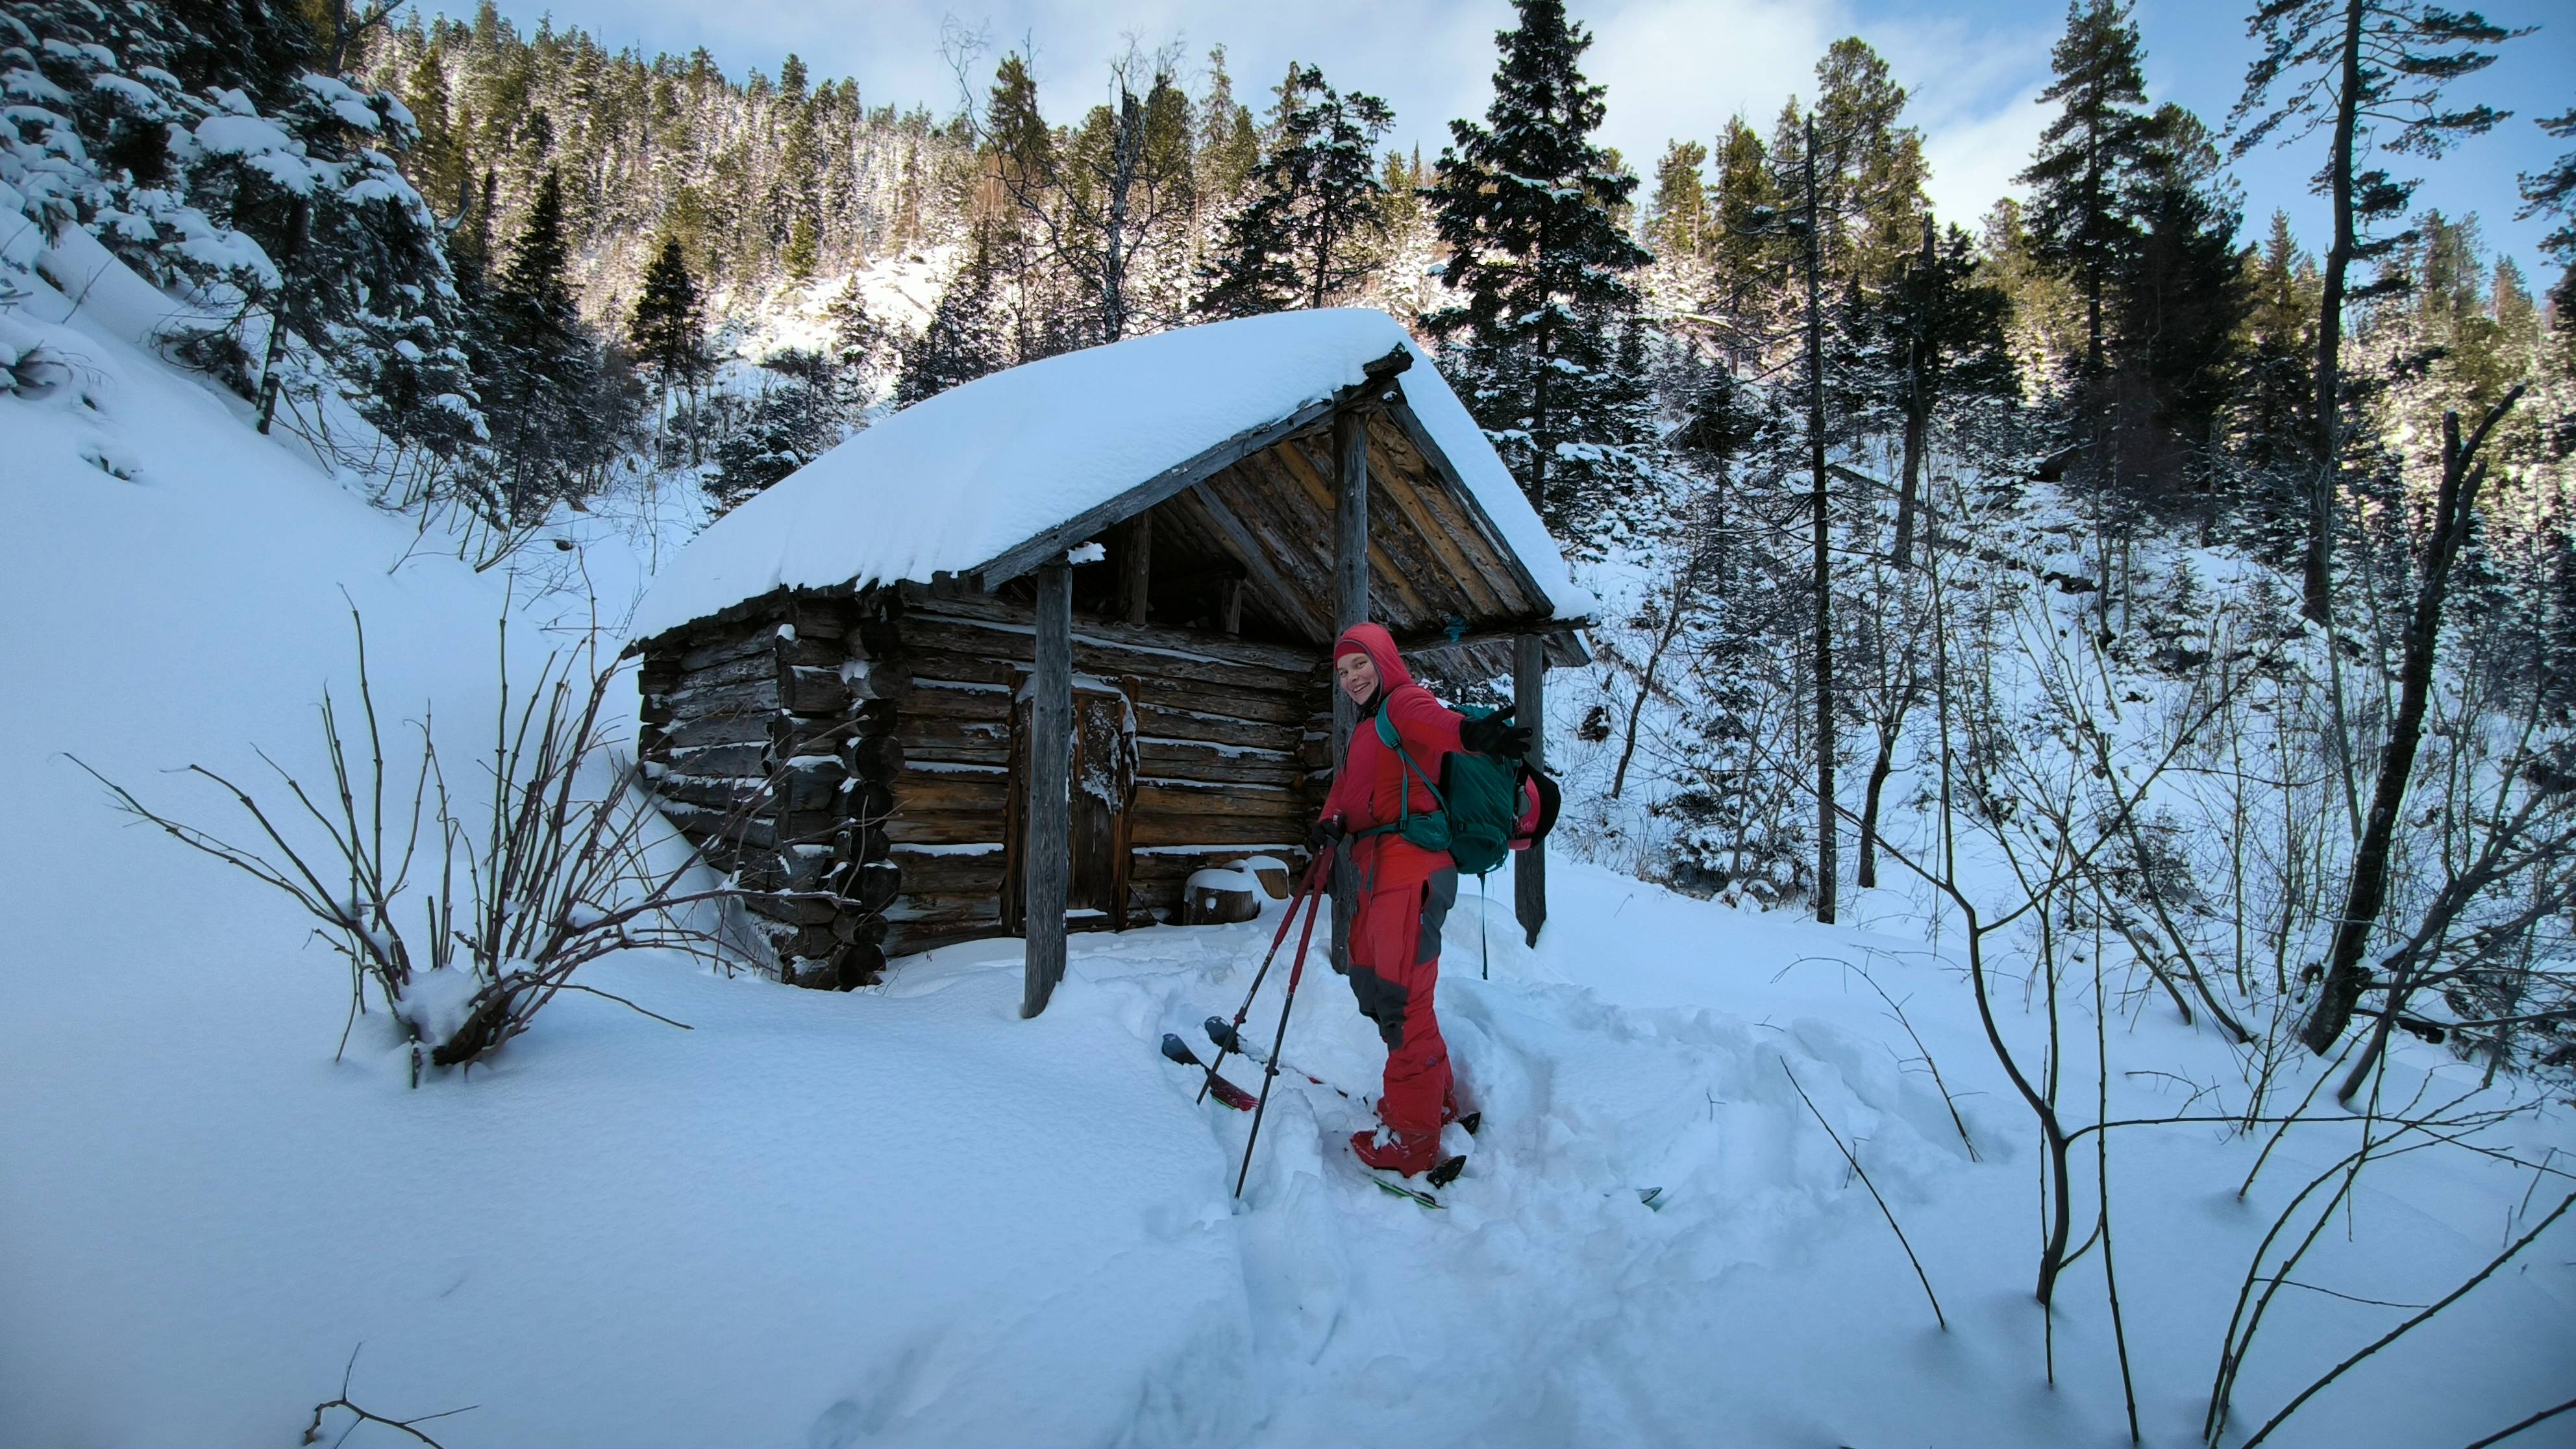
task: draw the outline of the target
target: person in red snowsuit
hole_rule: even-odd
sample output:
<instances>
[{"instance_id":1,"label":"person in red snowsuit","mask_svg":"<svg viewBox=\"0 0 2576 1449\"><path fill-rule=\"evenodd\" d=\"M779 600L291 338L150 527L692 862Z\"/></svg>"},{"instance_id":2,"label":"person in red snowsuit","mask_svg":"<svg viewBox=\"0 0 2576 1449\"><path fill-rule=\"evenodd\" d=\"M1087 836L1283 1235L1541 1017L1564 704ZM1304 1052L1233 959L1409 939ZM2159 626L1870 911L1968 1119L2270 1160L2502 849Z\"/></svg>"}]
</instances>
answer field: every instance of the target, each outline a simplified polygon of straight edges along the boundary
<instances>
[{"instance_id":1,"label":"person in red snowsuit","mask_svg":"<svg viewBox=\"0 0 2576 1449\"><path fill-rule=\"evenodd\" d=\"M1434 1007L1442 924L1457 895L1457 870L1449 853L1421 848L1397 832L1407 797L1417 816L1439 810L1432 787L1446 754L1463 749L1517 754L1527 750L1528 731L1495 718L1472 720L1446 708L1412 679L1384 627L1364 622L1344 631L1334 646L1334 683L1358 705L1358 718L1310 845L1343 840L1358 877L1358 903L1350 935L1349 978L1361 1012L1376 1023L1388 1049L1379 1109L1384 1131L1353 1134L1353 1150L1368 1165L1410 1175L1437 1164L1439 1129L1456 1115L1452 1073ZM1376 723L1383 711L1413 768L1382 742Z\"/></svg>"}]
</instances>

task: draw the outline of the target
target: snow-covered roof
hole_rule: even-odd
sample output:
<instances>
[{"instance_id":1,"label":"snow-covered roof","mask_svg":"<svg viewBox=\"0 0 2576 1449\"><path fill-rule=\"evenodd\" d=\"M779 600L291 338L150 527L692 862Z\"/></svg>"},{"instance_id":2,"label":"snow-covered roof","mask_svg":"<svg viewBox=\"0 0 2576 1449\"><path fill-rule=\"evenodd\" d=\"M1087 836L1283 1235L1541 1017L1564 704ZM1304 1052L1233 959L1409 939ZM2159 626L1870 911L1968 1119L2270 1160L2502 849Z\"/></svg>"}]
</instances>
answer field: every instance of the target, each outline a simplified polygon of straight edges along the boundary
<instances>
[{"instance_id":1,"label":"snow-covered roof","mask_svg":"<svg viewBox=\"0 0 2576 1449\"><path fill-rule=\"evenodd\" d=\"M1176 330L1054 357L987 376L914 405L855 436L714 523L659 575L638 608L630 635L643 640L785 586L808 588L931 580L936 573L964 574L1238 436L1365 382L1364 367L1402 347L1415 357L1400 383L1411 411L1561 620L1586 617L1595 601L1573 581L1541 521L1464 407L1394 318L1370 309L1293 311Z\"/></svg>"}]
</instances>

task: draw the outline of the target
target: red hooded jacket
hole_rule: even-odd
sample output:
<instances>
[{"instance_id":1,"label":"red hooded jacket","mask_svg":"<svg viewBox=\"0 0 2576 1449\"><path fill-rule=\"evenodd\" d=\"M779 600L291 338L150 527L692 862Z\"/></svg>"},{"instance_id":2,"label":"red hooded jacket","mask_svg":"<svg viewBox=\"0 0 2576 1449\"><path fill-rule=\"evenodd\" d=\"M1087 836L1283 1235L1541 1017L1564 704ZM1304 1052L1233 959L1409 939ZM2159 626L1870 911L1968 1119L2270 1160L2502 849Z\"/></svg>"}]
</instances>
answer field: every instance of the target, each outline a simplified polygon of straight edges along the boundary
<instances>
[{"instance_id":1,"label":"red hooded jacket","mask_svg":"<svg viewBox=\"0 0 2576 1449\"><path fill-rule=\"evenodd\" d=\"M1385 713L1414 764L1434 782L1439 778L1443 757L1462 748L1459 731L1465 717L1444 707L1410 675L1385 627L1363 622L1343 632L1335 646L1336 657L1354 643L1373 661L1380 679L1377 709ZM1340 815L1351 834L1400 820L1406 791L1416 814L1438 810L1432 790L1379 737L1373 714L1363 714L1321 812L1326 819ZM1453 863L1448 853L1426 851L1390 831L1353 841L1352 858L1361 871L1363 889L1370 892L1416 885Z\"/></svg>"}]
</instances>

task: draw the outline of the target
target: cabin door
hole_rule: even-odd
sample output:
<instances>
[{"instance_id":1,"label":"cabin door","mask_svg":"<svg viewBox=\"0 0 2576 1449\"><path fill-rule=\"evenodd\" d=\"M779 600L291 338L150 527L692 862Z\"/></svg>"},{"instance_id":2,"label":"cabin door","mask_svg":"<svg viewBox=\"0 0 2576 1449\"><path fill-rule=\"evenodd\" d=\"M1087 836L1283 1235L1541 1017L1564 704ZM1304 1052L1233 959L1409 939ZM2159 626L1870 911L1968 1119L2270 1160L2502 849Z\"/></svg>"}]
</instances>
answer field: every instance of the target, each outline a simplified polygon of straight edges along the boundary
<instances>
[{"instance_id":1,"label":"cabin door","mask_svg":"<svg viewBox=\"0 0 2576 1449\"><path fill-rule=\"evenodd\" d=\"M1081 678L1073 688L1070 784L1070 874L1067 907L1073 930L1103 923L1115 931L1126 928L1130 846L1130 815L1136 788L1135 716L1127 693L1100 680ZM1002 915L1005 929L1017 934L1025 928L1025 869L1028 816L1026 790L1032 729L1032 702L1024 695L1014 706Z\"/></svg>"}]
</instances>

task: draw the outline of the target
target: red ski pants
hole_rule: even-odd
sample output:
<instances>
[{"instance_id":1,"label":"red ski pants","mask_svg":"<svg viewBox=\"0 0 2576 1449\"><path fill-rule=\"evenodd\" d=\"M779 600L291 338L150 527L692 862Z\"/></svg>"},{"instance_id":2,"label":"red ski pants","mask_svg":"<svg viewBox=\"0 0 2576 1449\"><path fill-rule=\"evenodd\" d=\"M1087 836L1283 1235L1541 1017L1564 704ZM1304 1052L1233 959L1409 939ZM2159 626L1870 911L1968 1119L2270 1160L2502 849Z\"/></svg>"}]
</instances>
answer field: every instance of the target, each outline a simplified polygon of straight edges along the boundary
<instances>
[{"instance_id":1,"label":"red ski pants","mask_svg":"<svg viewBox=\"0 0 2576 1449\"><path fill-rule=\"evenodd\" d=\"M1388 1049L1379 1116L1388 1127L1405 1134L1438 1134L1453 1078L1434 1007L1442 925L1457 896L1457 872L1443 868L1427 881L1369 892L1360 897L1351 933L1349 979L1361 1011L1376 1023Z\"/></svg>"}]
</instances>

